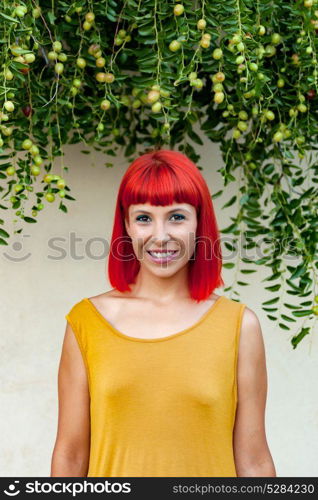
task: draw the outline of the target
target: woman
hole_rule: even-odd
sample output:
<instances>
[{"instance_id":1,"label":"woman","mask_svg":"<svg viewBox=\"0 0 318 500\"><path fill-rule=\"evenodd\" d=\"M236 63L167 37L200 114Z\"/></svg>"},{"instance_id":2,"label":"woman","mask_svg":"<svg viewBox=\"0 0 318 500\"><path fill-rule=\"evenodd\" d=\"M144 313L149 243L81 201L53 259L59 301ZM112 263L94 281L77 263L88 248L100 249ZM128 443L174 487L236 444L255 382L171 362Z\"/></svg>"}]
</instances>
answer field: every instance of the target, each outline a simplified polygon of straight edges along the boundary
<instances>
[{"instance_id":1,"label":"woman","mask_svg":"<svg viewBox=\"0 0 318 500\"><path fill-rule=\"evenodd\" d=\"M119 188L107 271L113 290L77 302L66 316L67 322L59 369L59 415L57 436L52 458L51 476L141 477L148 476L196 477L277 476L266 439L264 420L267 385L264 345L260 325L255 313L245 305L214 293L215 288L224 285L221 275L222 261L218 230L208 186L198 169L182 152L160 150L143 154L128 167Z\"/></svg>"}]
</instances>

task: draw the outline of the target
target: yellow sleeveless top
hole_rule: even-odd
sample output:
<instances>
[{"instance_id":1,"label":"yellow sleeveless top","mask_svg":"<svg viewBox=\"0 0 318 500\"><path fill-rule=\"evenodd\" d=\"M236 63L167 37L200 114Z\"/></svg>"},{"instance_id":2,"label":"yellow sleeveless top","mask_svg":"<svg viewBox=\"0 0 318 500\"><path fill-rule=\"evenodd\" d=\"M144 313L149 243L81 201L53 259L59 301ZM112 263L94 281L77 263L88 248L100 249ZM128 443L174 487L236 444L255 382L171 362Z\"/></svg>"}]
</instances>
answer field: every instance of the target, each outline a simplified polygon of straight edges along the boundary
<instances>
[{"instance_id":1,"label":"yellow sleeveless top","mask_svg":"<svg viewBox=\"0 0 318 500\"><path fill-rule=\"evenodd\" d=\"M71 325L77 340L85 365L88 379L90 395L90 457L87 477L237 477L233 452L233 430L237 401L237 362L241 320L245 305L221 295L203 316L192 326L174 334L154 339L143 339L125 335L110 324L87 297L74 305L65 317Z\"/></svg>"}]
</instances>

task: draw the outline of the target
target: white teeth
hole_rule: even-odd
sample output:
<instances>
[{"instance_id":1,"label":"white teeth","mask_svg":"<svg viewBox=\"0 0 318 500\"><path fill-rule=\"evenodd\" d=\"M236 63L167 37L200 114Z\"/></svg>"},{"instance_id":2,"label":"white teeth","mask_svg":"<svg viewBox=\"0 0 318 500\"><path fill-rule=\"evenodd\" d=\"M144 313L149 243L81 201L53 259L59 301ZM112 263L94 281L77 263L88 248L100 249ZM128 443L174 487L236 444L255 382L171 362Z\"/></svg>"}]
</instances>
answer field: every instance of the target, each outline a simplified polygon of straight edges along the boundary
<instances>
[{"instance_id":1,"label":"white teeth","mask_svg":"<svg viewBox=\"0 0 318 500\"><path fill-rule=\"evenodd\" d=\"M153 252L149 252L150 254L151 255L155 257L156 258L165 258L169 256L174 254L175 252L176 251L172 251L168 252L164 252L166 253L158 252L160 253Z\"/></svg>"}]
</instances>

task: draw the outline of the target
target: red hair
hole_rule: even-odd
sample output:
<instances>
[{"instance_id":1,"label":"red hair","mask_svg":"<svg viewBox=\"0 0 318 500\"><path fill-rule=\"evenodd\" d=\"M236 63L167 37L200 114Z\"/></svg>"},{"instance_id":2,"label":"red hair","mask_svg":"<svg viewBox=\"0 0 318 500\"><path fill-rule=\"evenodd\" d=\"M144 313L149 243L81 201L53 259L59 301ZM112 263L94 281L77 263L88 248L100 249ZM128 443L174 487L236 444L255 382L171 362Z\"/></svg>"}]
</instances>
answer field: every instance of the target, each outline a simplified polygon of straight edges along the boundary
<instances>
[{"instance_id":1,"label":"red hair","mask_svg":"<svg viewBox=\"0 0 318 500\"><path fill-rule=\"evenodd\" d=\"M199 301L207 299L214 290L220 286L224 286L224 282L221 276L222 264L222 256L218 228L211 197L207 184L196 165L186 156L180 152L169 150L155 150L143 154L130 164L122 179L118 192L108 264L108 275L111 286L122 292L131 290L129 283L135 283L140 267L140 263L134 253L131 240L125 228L124 219L128 217L128 209L131 204L140 204L149 203L155 206L163 206L175 203L188 203L196 208L197 222L195 253L195 259L189 260L188 277L188 283L190 295L194 300Z\"/></svg>"}]
</instances>

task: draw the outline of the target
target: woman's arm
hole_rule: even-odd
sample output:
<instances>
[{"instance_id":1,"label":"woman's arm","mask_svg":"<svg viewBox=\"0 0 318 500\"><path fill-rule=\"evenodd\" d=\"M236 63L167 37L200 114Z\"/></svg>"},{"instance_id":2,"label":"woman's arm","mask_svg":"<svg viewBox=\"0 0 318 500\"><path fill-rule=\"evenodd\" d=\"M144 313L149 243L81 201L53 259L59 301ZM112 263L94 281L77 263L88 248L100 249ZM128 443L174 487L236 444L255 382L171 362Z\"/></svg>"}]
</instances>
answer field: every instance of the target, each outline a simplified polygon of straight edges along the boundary
<instances>
[{"instance_id":1,"label":"woman's arm","mask_svg":"<svg viewBox=\"0 0 318 500\"><path fill-rule=\"evenodd\" d=\"M67 323L63 344L58 374L58 389L59 407L57 435L51 462L51 477L86 477L88 472L90 439L90 401L87 377L84 362L74 333L69 323Z\"/></svg>"},{"instance_id":2,"label":"woman's arm","mask_svg":"<svg viewBox=\"0 0 318 500\"><path fill-rule=\"evenodd\" d=\"M239 347L237 376L238 380L238 400L233 439L235 463L238 477L276 477L275 466L267 442L265 430L265 411L267 392L267 376L264 343L260 323L255 313L246 306L243 314Z\"/></svg>"}]
</instances>

